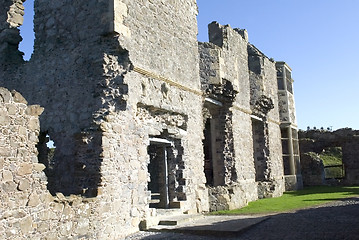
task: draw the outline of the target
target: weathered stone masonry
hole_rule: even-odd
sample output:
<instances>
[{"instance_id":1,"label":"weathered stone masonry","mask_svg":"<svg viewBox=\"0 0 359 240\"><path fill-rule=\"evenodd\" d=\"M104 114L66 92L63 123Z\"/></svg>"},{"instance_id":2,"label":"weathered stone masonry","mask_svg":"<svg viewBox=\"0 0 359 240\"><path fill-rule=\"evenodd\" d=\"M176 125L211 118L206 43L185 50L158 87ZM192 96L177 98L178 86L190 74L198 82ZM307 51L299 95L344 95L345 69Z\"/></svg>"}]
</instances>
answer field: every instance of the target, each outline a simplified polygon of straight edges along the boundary
<instances>
[{"instance_id":1,"label":"weathered stone masonry","mask_svg":"<svg viewBox=\"0 0 359 240\"><path fill-rule=\"evenodd\" d=\"M204 116L209 128L205 131L205 156L207 164L212 164L212 174L210 166L206 173L210 194L210 210L216 210L241 207L258 198L282 195L284 188L282 153L280 138L277 86L275 63L268 58L252 45L248 43L248 36L246 30L236 29L213 22L209 26L209 33L210 43L199 43L200 61L200 70L202 89L205 93Z\"/></svg>"},{"instance_id":2,"label":"weathered stone masonry","mask_svg":"<svg viewBox=\"0 0 359 240\"><path fill-rule=\"evenodd\" d=\"M300 159L298 135L298 127L296 121L296 115L294 98L293 83L294 81L291 76L292 69L284 62L276 62L278 86L278 102L280 118L281 126L280 124L281 132L282 145L283 153L283 163L285 178L286 190L294 190L302 188L303 183L301 174Z\"/></svg>"},{"instance_id":3,"label":"weathered stone masonry","mask_svg":"<svg viewBox=\"0 0 359 240\"><path fill-rule=\"evenodd\" d=\"M343 155L342 160L344 167L345 177L341 180L340 184L345 185L355 185L359 184L359 163L358 159L359 147L359 131L348 128L344 128L331 132L332 131L311 130L299 132L300 141L301 155L305 160L306 165L303 172L303 181L305 185L324 185L330 183L325 181L323 164L320 159L316 166L314 166L318 160L313 157L310 153L320 154L329 148L340 147Z\"/></svg>"},{"instance_id":4,"label":"weathered stone masonry","mask_svg":"<svg viewBox=\"0 0 359 240\"><path fill-rule=\"evenodd\" d=\"M4 88L0 88L0 168L1 172L0 179L1 184L0 197L0 239L58 239L62 237L80 236L84 237L88 236L89 222L91 221L90 214L90 204L91 200L73 196L67 199L63 195L58 193L57 196L52 196L47 189L46 185L47 183L46 177L43 171L45 166L38 162L36 145L40 129L39 120L38 116L42 113L43 108L37 105L27 105L27 101L18 92L14 91L10 92Z\"/></svg>"},{"instance_id":5,"label":"weathered stone masonry","mask_svg":"<svg viewBox=\"0 0 359 240\"><path fill-rule=\"evenodd\" d=\"M33 109L24 112L16 110L16 118L32 118L36 126L27 130L29 138L21 138L29 151L26 158L15 161L7 160L3 164L1 196L2 202L0 225L0 239L10 239L21 235L25 239L59 239L63 238L118 239L159 222L159 214L169 208L178 208L181 213L205 212L210 210L239 208L258 198L280 196L284 190L284 174L283 170L278 92L275 62L267 57L248 42L247 31L214 23L209 25L210 43L197 43L196 0L151 1L137 0L97 0L81 1L65 0L59 1L35 0L35 41L34 52L29 62L23 61L17 45L21 40L17 27L22 24L23 1L7 0L0 4L0 86L19 91L28 100L30 105L38 104L45 108L38 121L37 117L41 112L39 107L26 106L24 101L16 102L20 95L16 91L1 107L12 114L7 105L14 105L20 109ZM7 122L0 126L20 126L13 134L20 135L31 125L25 121L18 124ZM49 135L56 147L54 157L49 159L47 144ZM16 158L20 157L18 145L9 145ZM18 176L16 170L26 163L26 174ZM0 139L12 139L3 132ZM4 88L4 96L11 96Z\"/></svg>"}]
</instances>

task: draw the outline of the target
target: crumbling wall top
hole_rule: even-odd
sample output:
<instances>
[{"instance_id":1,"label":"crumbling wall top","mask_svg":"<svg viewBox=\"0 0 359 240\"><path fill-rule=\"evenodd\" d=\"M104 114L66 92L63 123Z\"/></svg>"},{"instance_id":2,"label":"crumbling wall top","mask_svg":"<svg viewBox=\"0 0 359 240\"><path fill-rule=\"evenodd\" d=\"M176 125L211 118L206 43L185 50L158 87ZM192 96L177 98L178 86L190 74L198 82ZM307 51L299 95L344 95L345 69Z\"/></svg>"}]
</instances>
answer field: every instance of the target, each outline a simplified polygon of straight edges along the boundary
<instances>
[{"instance_id":1,"label":"crumbling wall top","mask_svg":"<svg viewBox=\"0 0 359 240\"><path fill-rule=\"evenodd\" d=\"M0 64L11 64L15 62L22 62L22 53L18 51L18 45L22 39L18 27L22 25L23 22L24 10L23 4L26 0L5 0L0 3Z\"/></svg>"},{"instance_id":2,"label":"crumbling wall top","mask_svg":"<svg viewBox=\"0 0 359 240\"><path fill-rule=\"evenodd\" d=\"M248 42L248 34L246 30L237 28L233 29L231 27L229 24L225 25L222 25L215 21L208 25L209 35L209 42L210 42L220 47L228 47L229 42L234 40L230 39L240 37L245 41Z\"/></svg>"}]
</instances>

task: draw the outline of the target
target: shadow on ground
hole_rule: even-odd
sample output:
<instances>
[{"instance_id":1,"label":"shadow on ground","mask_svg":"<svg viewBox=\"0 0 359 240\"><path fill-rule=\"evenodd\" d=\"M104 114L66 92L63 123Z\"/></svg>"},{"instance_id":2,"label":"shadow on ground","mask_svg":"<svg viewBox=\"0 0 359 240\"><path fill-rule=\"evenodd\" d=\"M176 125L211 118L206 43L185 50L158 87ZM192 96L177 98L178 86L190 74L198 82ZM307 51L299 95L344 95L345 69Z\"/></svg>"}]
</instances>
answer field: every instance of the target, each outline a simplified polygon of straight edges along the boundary
<instances>
[{"instance_id":1,"label":"shadow on ground","mask_svg":"<svg viewBox=\"0 0 359 240\"><path fill-rule=\"evenodd\" d=\"M327 204L321 207L302 210L292 213L286 213L268 216L253 217L248 219L242 219L219 222L201 225L195 225L188 227L180 227L172 231L172 233L163 233L142 238L143 239L192 239L196 240L205 239L221 239L270 240L274 239L307 240L313 239L326 240L352 240L359 239L359 197Z\"/></svg>"}]
</instances>

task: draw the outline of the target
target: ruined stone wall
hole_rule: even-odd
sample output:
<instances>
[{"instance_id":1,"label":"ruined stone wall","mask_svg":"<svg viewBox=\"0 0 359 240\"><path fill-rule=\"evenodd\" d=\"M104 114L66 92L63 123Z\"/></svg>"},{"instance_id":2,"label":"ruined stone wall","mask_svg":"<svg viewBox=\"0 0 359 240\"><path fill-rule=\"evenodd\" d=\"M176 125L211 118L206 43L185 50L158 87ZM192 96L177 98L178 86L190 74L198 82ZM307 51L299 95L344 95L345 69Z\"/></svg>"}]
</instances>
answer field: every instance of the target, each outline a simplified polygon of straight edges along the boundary
<instances>
[{"instance_id":1,"label":"ruined stone wall","mask_svg":"<svg viewBox=\"0 0 359 240\"><path fill-rule=\"evenodd\" d=\"M225 109L228 104L229 108L225 110L229 113L230 119L221 118L230 124L231 128L226 130L231 132L231 139L225 140L221 150L223 154L228 150L233 153L228 158L224 159L224 174L223 184L209 188L210 210L232 209L244 206L249 202L257 199L257 192L255 178L255 172L253 160L253 150L249 102L250 98L249 91L248 60L247 48L248 40L245 30L235 30L228 26L223 26L214 21L209 26L209 43L199 43L200 63L200 71L202 90L208 93L210 98L214 98L224 104L220 109Z\"/></svg>"},{"instance_id":2,"label":"ruined stone wall","mask_svg":"<svg viewBox=\"0 0 359 240\"><path fill-rule=\"evenodd\" d=\"M345 169L345 183L349 185L358 185L359 183L359 137L358 135L354 135L350 137L349 137L342 146L343 154L343 162Z\"/></svg>"},{"instance_id":3,"label":"ruined stone wall","mask_svg":"<svg viewBox=\"0 0 359 240\"><path fill-rule=\"evenodd\" d=\"M248 44L250 91L251 100L250 101L252 113L262 119L264 127L261 134L264 138L264 147L267 152L266 162L260 170L264 175L259 188L259 197L279 196L283 193L284 189L282 150L281 146L279 120L278 97L278 93L276 71L275 62L267 57L259 50L255 46Z\"/></svg>"},{"instance_id":4,"label":"ruined stone wall","mask_svg":"<svg viewBox=\"0 0 359 240\"><path fill-rule=\"evenodd\" d=\"M359 164L358 153L358 139L359 131L348 128L343 128L333 132L329 131L312 130L306 131L300 131L299 134L300 143L301 155L312 152L317 153L322 153L324 149L331 147L342 147L343 156L342 161L344 165L345 174L345 178L343 179L342 184L349 185L355 185L359 183L359 172L358 168ZM308 179L303 179L304 182L308 182Z\"/></svg>"},{"instance_id":5,"label":"ruined stone wall","mask_svg":"<svg viewBox=\"0 0 359 240\"><path fill-rule=\"evenodd\" d=\"M22 39L19 33L19 29L16 29L23 23L24 8L22 4L26 0L15 0L17 1L9 0L4 0L0 12L0 63L5 65L12 64L19 62L22 62L22 53L18 49L19 44Z\"/></svg>"},{"instance_id":6,"label":"ruined stone wall","mask_svg":"<svg viewBox=\"0 0 359 240\"><path fill-rule=\"evenodd\" d=\"M210 188L210 207L214 210L239 207L259 197L265 197L280 196L284 190L283 168L279 121L278 94L275 63L248 42L248 36L246 31L242 29L232 29L229 25L223 26L213 21L209 26L209 35L210 43L199 43L200 63L200 72L202 89L212 98L222 103L226 101L232 101L228 111L232 113L230 121L233 140L233 150L232 161L224 161L224 168L231 172L232 181L224 181L224 185ZM263 127L252 131L254 127L253 122L258 120L262 123ZM230 146L225 145L223 152ZM232 95L236 96L231 100ZM257 191L257 184L260 185Z\"/></svg>"},{"instance_id":7,"label":"ruined stone wall","mask_svg":"<svg viewBox=\"0 0 359 240\"><path fill-rule=\"evenodd\" d=\"M176 0L170 3L147 1L60 1L54 2L35 0L35 43L34 52L30 61L1 71L0 85L18 89L31 103L38 103L46 108L41 117L41 135L49 134L56 146L52 176L53 182L49 181L47 187L54 196L58 191L67 196L75 193L81 201L94 197L89 210L92 214L86 217L91 224L91 235L101 239L117 239L138 229L141 221L156 214L154 209L149 209L149 193L147 187L149 175L147 170L149 137L166 135L181 142L180 159L175 167L177 193L176 200L180 202L183 211L199 212L208 210L207 193L202 165L203 151L201 144L202 134L202 99L199 87L197 44L196 36L197 30L196 18L197 8L195 1ZM78 234L69 225L68 230L74 235ZM69 216L69 224L76 219ZM143 111L148 111L146 117L142 116Z\"/></svg>"},{"instance_id":8,"label":"ruined stone wall","mask_svg":"<svg viewBox=\"0 0 359 240\"><path fill-rule=\"evenodd\" d=\"M11 92L4 88L0 88L0 165L1 171L0 210L1 214L0 223L0 238L5 239L18 236L15 234L26 235L32 230L32 225L36 211L36 207L40 202L38 193L43 192L46 187L46 178L43 173L44 165L38 163L37 158L37 150L35 146L38 140L39 126L38 117L43 110L39 105L28 106L26 100L16 91ZM42 211L41 206L37 211Z\"/></svg>"},{"instance_id":9,"label":"ruined stone wall","mask_svg":"<svg viewBox=\"0 0 359 240\"><path fill-rule=\"evenodd\" d=\"M36 37L33 56L30 61L19 66L15 66L13 71L8 69L6 78L1 78L1 84L12 89L16 89L24 95L30 103L38 103L46 108L41 118L41 132L50 135L56 146L56 152L54 158L54 174L58 180L53 183L49 181L49 188L54 192L59 191L65 194L80 194L93 195L99 182L100 148L94 149L88 155L97 156L92 164L86 163L87 157L77 152L86 152L91 150L83 143L90 140L97 145L101 145L101 140L96 132L101 118L107 111L109 105L119 109L123 103L121 94L126 90L121 89L121 79L114 80L112 76L103 76L105 62L103 54L107 51L113 51L118 54L118 58L122 59L122 55L114 44L115 38L105 35L109 28L105 28L106 22L98 21L98 18L103 19L108 15L108 5L95 1L88 1L85 5L78 1L59 1L55 3L38 0L35 4L34 28ZM129 63L124 63L123 72Z\"/></svg>"},{"instance_id":10,"label":"ruined stone wall","mask_svg":"<svg viewBox=\"0 0 359 240\"><path fill-rule=\"evenodd\" d=\"M68 238L74 236L81 236L84 238L91 238L92 234L90 228L91 200L85 200L80 197L73 196L66 198L61 194L53 197L46 188L47 180L44 172L45 166L38 162L36 146L40 129L39 122L39 116L42 112L43 108L37 105L27 105L27 101L16 91L11 92L4 88L0 88L0 163L1 174L0 203L0 239L55 239Z\"/></svg>"},{"instance_id":11,"label":"ruined stone wall","mask_svg":"<svg viewBox=\"0 0 359 240\"><path fill-rule=\"evenodd\" d=\"M303 179L303 185L306 186L317 186L324 185L326 184L325 179L325 175L323 162L318 155L312 152L306 152L302 154L301 155L301 172Z\"/></svg>"},{"instance_id":12,"label":"ruined stone wall","mask_svg":"<svg viewBox=\"0 0 359 240\"><path fill-rule=\"evenodd\" d=\"M198 58L197 54L193 56L187 54L197 52L197 22L196 18L197 12L196 0L184 1L186 0L177 0L166 3L159 1L145 1L115 0L115 6L120 6L116 9L121 9L125 8L122 13L122 24L129 31L117 31L120 35L121 46L130 51L130 58L134 66L158 75L172 80L178 83L194 89L199 89L198 72ZM140 47L141 51L137 51Z\"/></svg>"},{"instance_id":13,"label":"ruined stone wall","mask_svg":"<svg viewBox=\"0 0 359 240\"><path fill-rule=\"evenodd\" d=\"M151 193L148 182L151 178L149 167L151 160L150 149L155 139L171 143L168 161L168 174L170 207L176 206L183 212L191 213L241 207L261 196L276 196L282 193L278 146L279 137L275 75L272 61L260 55L259 67L261 72L250 78L247 34L245 30L232 28L215 23L209 25L210 43L197 44L196 0L180 0L168 1L119 0L59 1L35 0L35 41L34 52L30 61L24 62L17 48L20 38L17 28L22 22L22 1L5 1L1 5L0 59L7 59L0 66L0 85L20 91L31 104L39 104L46 109L40 117L41 129L37 124L31 139L31 163L27 158L19 162L21 168L24 160L34 171L22 175L18 173L16 164L5 165L4 159L3 190L17 192L14 199L4 197L4 208L9 207L10 213L0 220L0 228L5 228L4 239L12 239L14 234L23 234L24 238L39 238L60 239L64 238L119 239L137 230L142 226L158 222L156 209L150 207ZM204 112L212 110L202 108L208 104L208 96L219 110L216 121L221 128L216 137L222 165L220 180L212 187L205 186L203 145ZM263 175L271 181L258 192L253 154L252 116L251 99L261 100L260 95L268 96L261 102L265 108L268 98L273 100L274 110L265 113L269 121L264 123L264 140L268 157ZM39 146L39 162L48 159L47 134L54 142L56 147L54 157L45 172L48 178L43 175L43 165L35 161L35 143ZM257 93L251 92L252 86L259 86ZM15 107L25 108L23 102ZM10 212L20 207L21 212ZM35 137L40 134L39 143Z\"/></svg>"},{"instance_id":14,"label":"ruined stone wall","mask_svg":"<svg viewBox=\"0 0 359 240\"><path fill-rule=\"evenodd\" d=\"M120 33L120 42L129 52L134 71L126 75L124 80L129 89L128 106L136 124L134 133L143 149L147 148L149 137L159 137L175 139L180 142L183 149L180 163L175 164L177 178L175 182L177 195L174 200L181 201L181 208L186 211L208 211L207 191L204 186L205 180L203 168L203 148L201 144L193 144L201 142L203 133L202 108L202 94L200 90L197 39L197 23L196 19L197 11L196 1L177 0L170 3L143 1L123 1L127 6L128 11L123 18L123 24L130 30L128 35ZM142 164L148 164L148 155L143 150L138 156ZM142 184L147 185L146 179L142 179Z\"/></svg>"}]
</instances>

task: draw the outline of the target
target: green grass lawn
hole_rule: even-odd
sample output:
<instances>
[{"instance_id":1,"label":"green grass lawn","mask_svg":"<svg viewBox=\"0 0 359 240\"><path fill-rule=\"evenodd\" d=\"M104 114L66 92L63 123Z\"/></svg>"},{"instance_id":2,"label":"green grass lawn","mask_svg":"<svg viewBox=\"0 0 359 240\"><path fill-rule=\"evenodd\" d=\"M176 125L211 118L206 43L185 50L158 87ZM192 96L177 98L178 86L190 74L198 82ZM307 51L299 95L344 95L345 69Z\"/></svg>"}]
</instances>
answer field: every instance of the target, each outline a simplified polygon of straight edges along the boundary
<instances>
[{"instance_id":1,"label":"green grass lawn","mask_svg":"<svg viewBox=\"0 0 359 240\"><path fill-rule=\"evenodd\" d=\"M329 166L342 164L342 148L340 147L333 147L331 148L326 148L324 152L319 154L319 156L323 161L324 166Z\"/></svg>"},{"instance_id":2,"label":"green grass lawn","mask_svg":"<svg viewBox=\"0 0 359 240\"><path fill-rule=\"evenodd\" d=\"M213 212L210 214L221 215L229 215L248 214L271 213L277 213L300 209L322 204L332 201L338 200L355 196L359 196L359 186L351 187L339 187L321 186L316 187L308 187L302 190L283 193L285 194L282 197L261 199L254 202L250 202L248 206L240 209Z\"/></svg>"}]
</instances>

